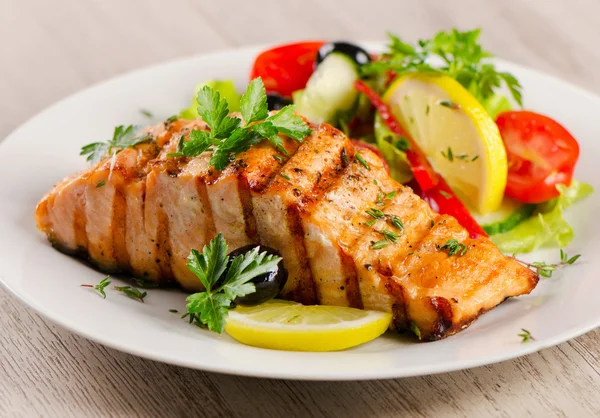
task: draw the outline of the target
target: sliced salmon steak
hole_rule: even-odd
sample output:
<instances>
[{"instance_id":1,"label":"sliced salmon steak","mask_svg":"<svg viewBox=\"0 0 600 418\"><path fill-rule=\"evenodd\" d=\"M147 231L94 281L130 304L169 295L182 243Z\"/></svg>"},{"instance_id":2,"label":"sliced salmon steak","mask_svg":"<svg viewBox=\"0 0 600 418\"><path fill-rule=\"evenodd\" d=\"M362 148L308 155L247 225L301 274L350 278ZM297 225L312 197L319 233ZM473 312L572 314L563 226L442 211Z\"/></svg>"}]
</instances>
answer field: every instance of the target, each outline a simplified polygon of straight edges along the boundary
<instances>
[{"instance_id":1,"label":"sliced salmon steak","mask_svg":"<svg viewBox=\"0 0 600 418\"><path fill-rule=\"evenodd\" d=\"M283 139L289 156L280 153L266 140L235 157L222 172L210 166L210 151L193 158L167 156L175 151L181 138L187 140L191 130L207 130L206 125L200 119L192 121L179 120L146 128L152 140L108 157L86 171L69 176L52 188L36 207L37 226L60 251L84 257L103 272L121 271L162 284L175 282L188 292L203 290L201 283L186 267L186 258L192 248L200 249L221 231L231 249L254 243L273 247L283 255L289 278L281 297L306 304L324 304L385 311L393 314L392 330L413 330L424 340L436 340L460 331L482 314L508 298L530 293L537 284L538 276L515 260L505 256L486 238L471 239L466 231L454 218L436 213L409 188L393 181L377 155L366 149L360 151L364 164L355 157L355 148L343 133L327 124L311 125L312 133L300 143L288 138ZM467 252L451 255L443 248L450 239L464 244Z\"/></svg>"}]
</instances>

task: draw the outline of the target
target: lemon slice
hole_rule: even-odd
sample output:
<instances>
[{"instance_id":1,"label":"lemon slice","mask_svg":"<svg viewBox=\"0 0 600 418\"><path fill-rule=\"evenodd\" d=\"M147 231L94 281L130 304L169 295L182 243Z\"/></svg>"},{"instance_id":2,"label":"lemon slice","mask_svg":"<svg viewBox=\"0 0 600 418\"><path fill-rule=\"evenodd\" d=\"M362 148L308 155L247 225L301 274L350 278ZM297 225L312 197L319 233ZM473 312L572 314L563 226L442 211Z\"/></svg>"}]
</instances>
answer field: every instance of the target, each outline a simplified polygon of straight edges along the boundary
<instances>
[{"instance_id":1,"label":"lemon slice","mask_svg":"<svg viewBox=\"0 0 600 418\"><path fill-rule=\"evenodd\" d=\"M333 306L307 306L292 302L277 300L273 300L254 307L238 307L230 312L224 329L235 339L245 344L264 348L293 351L334 351L346 349L375 339L386 331L391 321L391 315L388 313Z\"/></svg>"},{"instance_id":2,"label":"lemon slice","mask_svg":"<svg viewBox=\"0 0 600 418\"><path fill-rule=\"evenodd\" d=\"M507 178L507 165L506 152L496 124L487 113L482 105L461 85L455 80L446 76L419 75L403 76L394 82L385 94L383 99L390 107L393 114L417 143L437 170L468 206L483 214L496 210L501 205Z\"/></svg>"}]
</instances>

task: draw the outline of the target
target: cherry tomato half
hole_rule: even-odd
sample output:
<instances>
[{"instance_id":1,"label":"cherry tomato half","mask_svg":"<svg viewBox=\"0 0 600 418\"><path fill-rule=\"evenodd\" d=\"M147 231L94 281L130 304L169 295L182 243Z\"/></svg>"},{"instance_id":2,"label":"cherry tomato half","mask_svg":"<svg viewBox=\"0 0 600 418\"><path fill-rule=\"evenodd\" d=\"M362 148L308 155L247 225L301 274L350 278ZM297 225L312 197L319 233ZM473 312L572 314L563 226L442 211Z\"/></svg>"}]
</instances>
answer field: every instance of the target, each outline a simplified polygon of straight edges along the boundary
<instances>
[{"instance_id":1,"label":"cherry tomato half","mask_svg":"<svg viewBox=\"0 0 600 418\"><path fill-rule=\"evenodd\" d=\"M560 124L548 117L529 111L509 111L499 115L496 121L506 148L508 163L508 177L505 195L527 203L540 203L554 198L560 195L555 185L560 184L570 185L575 167L579 154L579 145L572 135Z\"/></svg>"},{"instance_id":2,"label":"cherry tomato half","mask_svg":"<svg viewBox=\"0 0 600 418\"><path fill-rule=\"evenodd\" d=\"M290 97L294 91L303 89L312 73L318 50L326 42L320 41L309 41L282 45L263 52L257 56L251 71L250 80L260 76L264 83L267 92L271 92Z\"/></svg>"}]
</instances>

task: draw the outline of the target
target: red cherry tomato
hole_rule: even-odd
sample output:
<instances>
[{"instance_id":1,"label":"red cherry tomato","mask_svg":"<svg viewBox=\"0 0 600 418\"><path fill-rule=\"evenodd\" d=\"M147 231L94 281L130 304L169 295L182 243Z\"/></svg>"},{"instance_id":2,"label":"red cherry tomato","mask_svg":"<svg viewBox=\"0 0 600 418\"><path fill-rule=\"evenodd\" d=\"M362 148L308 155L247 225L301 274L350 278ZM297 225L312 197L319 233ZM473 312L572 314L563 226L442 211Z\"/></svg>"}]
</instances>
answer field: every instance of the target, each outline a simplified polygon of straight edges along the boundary
<instances>
[{"instance_id":1,"label":"red cherry tomato","mask_svg":"<svg viewBox=\"0 0 600 418\"><path fill-rule=\"evenodd\" d=\"M291 96L294 91L303 89L314 70L314 64L319 48L326 42L320 41L309 41L282 45L263 52L257 56L251 71L250 79L261 77L265 85L266 91L272 93L277 93L283 96Z\"/></svg>"},{"instance_id":2,"label":"red cherry tomato","mask_svg":"<svg viewBox=\"0 0 600 418\"><path fill-rule=\"evenodd\" d=\"M371 151L377 155L380 159L381 160L384 167L388 173L389 175L390 171L389 166L383 155L379 149L375 146L372 144L359 140L352 139L351 141L357 151L360 152L360 149L367 149Z\"/></svg>"},{"instance_id":3,"label":"red cherry tomato","mask_svg":"<svg viewBox=\"0 0 600 418\"><path fill-rule=\"evenodd\" d=\"M560 195L555 185L560 184L571 185L574 168L579 156L579 145L572 135L560 124L548 117L529 111L509 111L499 115L496 121L506 148L508 163L508 175L506 191L506 195L521 201L529 203L540 203L554 198Z\"/></svg>"}]
</instances>

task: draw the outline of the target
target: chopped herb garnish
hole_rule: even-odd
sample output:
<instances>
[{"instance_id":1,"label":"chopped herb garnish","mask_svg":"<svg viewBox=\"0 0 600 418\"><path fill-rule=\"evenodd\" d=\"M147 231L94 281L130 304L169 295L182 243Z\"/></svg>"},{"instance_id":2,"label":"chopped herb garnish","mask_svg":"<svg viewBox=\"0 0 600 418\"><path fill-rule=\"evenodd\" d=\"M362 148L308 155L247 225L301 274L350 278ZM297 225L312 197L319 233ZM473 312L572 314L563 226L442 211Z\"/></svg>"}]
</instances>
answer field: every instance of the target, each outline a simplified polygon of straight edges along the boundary
<instances>
[{"instance_id":1,"label":"chopped herb garnish","mask_svg":"<svg viewBox=\"0 0 600 418\"><path fill-rule=\"evenodd\" d=\"M385 239L392 243L397 244L397 240L400 236L400 234L394 232L389 230L376 230L379 234L383 235Z\"/></svg>"},{"instance_id":2,"label":"chopped herb garnish","mask_svg":"<svg viewBox=\"0 0 600 418\"><path fill-rule=\"evenodd\" d=\"M144 303L144 299L147 295L147 292L142 292L138 289L134 287L130 286L114 286L114 288L118 291L122 292L127 296L132 299L137 300L143 303Z\"/></svg>"},{"instance_id":3,"label":"chopped herb garnish","mask_svg":"<svg viewBox=\"0 0 600 418\"><path fill-rule=\"evenodd\" d=\"M177 120L178 119L177 115L174 115L170 117L165 120L165 124L169 124Z\"/></svg>"},{"instance_id":4,"label":"chopped herb garnish","mask_svg":"<svg viewBox=\"0 0 600 418\"><path fill-rule=\"evenodd\" d=\"M421 339L421 334L420 330L414 321L410 321L410 330L416 335L419 340Z\"/></svg>"},{"instance_id":5,"label":"chopped herb garnish","mask_svg":"<svg viewBox=\"0 0 600 418\"><path fill-rule=\"evenodd\" d=\"M372 242L372 248L375 249L381 249L389 245L389 241L385 240L379 240L381 241Z\"/></svg>"},{"instance_id":6,"label":"chopped herb garnish","mask_svg":"<svg viewBox=\"0 0 600 418\"><path fill-rule=\"evenodd\" d=\"M359 162L361 164L368 170L370 170L370 167L367 161L365 161L363 157L358 153L356 153L355 156L356 158Z\"/></svg>"},{"instance_id":7,"label":"chopped herb garnish","mask_svg":"<svg viewBox=\"0 0 600 418\"><path fill-rule=\"evenodd\" d=\"M378 183L377 179L374 179L373 182L374 185L378 185Z\"/></svg>"},{"instance_id":8,"label":"chopped herb garnish","mask_svg":"<svg viewBox=\"0 0 600 418\"><path fill-rule=\"evenodd\" d=\"M249 280L273 270L282 258L265 252L259 253L260 247L256 247L242 255L236 256L232 261L228 256L228 247L222 234L218 234L201 252L193 248L188 257L188 267L198 278L206 290L187 297L187 312L183 317L190 316L190 323L195 323L200 326L206 325L212 331L222 333L228 313L234 299L239 296L244 296L256 291L255 285Z\"/></svg>"},{"instance_id":9,"label":"chopped herb garnish","mask_svg":"<svg viewBox=\"0 0 600 418\"><path fill-rule=\"evenodd\" d=\"M376 199L375 204L381 206L382 206L386 203L384 203L385 193L384 193L381 191L379 191L377 196Z\"/></svg>"},{"instance_id":10,"label":"chopped herb garnish","mask_svg":"<svg viewBox=\"0 0 600 418\"><path fill-rule=\"evenodd\" d=\"M86 160L93 164L97 163L108 155L118 152L124 149L152 139L152 135L148 134L137 136L135 134L136 128L132 125L125 127L122 125L115 127L112 139L106 142L98 142L89 144L82 147L81 150L80 155L87 156Z\"/></svg>"},{"instance_id":11,"label":"chopped herb garnish","mask_svg":"<svg viewBox=\"0 0 600 418\"><path fill-rule=\"evenodd\" d=\"M405 138L401 136L399 136L399 138L394 144L395 147L401 151L406 151L410 149L410 145L409 141Z\"/></svg>"},{"instance_id":12,"label":"chopped herb garnish","mask_svg":"<svg viewBox=\"0 0 600 418\"><path fill-rule=\"evenodd\" d=\"M83 287L87 287L92 288L96 290L101 294L104 299L106 299L106 294L104 289L111 284L110 277L111 276L106 276L98 283L100 284L95 285L83 284L79 286Z\"/></svg>"},{"instance_id":13,"label":"chopped herb garnish","mask_svg":"<svg viewBox=\"0 0 600 418\"><path fill-rule=\"evenodd\" d=\"M404 230L404 226L400 218L395 215L386 215L390 222L393 226L399 229Z\"/></svg>"},{"instance_id":14,"label":"chopped herb garnish","mask_svg":"<svg viewBox=\"0 0 600 418\"><path fill-rule=\"evenodd\" d=\"M435 222L436 221L432 220L430 222L430 228L433 228L435 224Z\"/></svg>"},{"instance_id":15,"label":"chopped herb garnish","mask_svg":"<svg viewBox=\"0 0 600 418\"><path fill-rule=\"evenodd\" d=\"M390 192L385 195L385 199L389 200L393 199L396 195L397 192L394 190Z\"/></svg>"},{"instance_id":16,"label":"chopped herb garnish","mask_svg":"<svg viewBox=\"0 0 600 418\"><path fill-rule=\"evenodd\" d=\"M153 114L149 111L145 109L140 109L140 113L144 116L149 119L151 119L153 118Z\"/></svg>"},{"instance_id":17,"label":"chopped herb garnish","mask_svg":"<svg viewBox=\"0 0 600 418\"><path fill-rule=\"evenodd\" d=\"M440 249L443 251L448 251L448 256L452 256L458 254L459 256L463 256L467 252L468 248L465 244L461 243L455 239L449 239Z\"/></svg>"},{"instance_id":18,"label":"chopped herb garnish","mask_svg":"<svg viewBox=\"0 0 600 418\"><path fill-rule=\"evenodd\" d=\"M453 153L451 147L448 147L446 153L445 151L441 151L442 156L447 159L451 162L453 161L454 157L453 158Z\"/></svg>"},{"instance_id":19,"label":"chopped herb garnish","mask_svg":"<svg viewBox=\"0 0 600 418\"><path fill-rule=\"evenodd\" d=\"M474 156L471 160L472 162L476 161L479 157L479 155Z\"/></svg>"},{"instance_id":20,"label":"chopped herb garnish","mask_svg":"<svg viewBox=\"0 0 600 418\"><path fill-rule=\"evenodd\" d=\"M281 178L282 177L289 181L291 181L291 178L286 174L282 172L280 174Z\"/></svg>"},{"instance_id":21,"label":"chopped herb garnish","mask_svg":"<svg viewBox=\"0 0 600 418\"><path fill-rule=\"evenodd\" d=\"M176 309L169 309L169 312L172 313L178 313L178 310Z\"/></svg>"},{"instance_id":22,"label":"chopped herb garnish","mask_svg":"<svg viewBox=\"0 0 600 418\"><path fill-rule=\"evenodd\" d=\"M183 151L186 156L194 157L211 148L214 152L209 164L219 170L223 170L235 155L245 151L266 137L282 154L289 155L283 144L283 139L278 135L283 134L299 142L309 134L311 130L301 117L295 114L293 105L286 106L277 113L269 116L264 85L261 78L255 78L248 86L240 101L240 107L244 122L243 127L241 118L228 116L229 110L227 100L221 96L218 91L209 86L205 86L199 91L196 99L199 105L198 112L204 121L210 128L210 132L198 131L191 131L190 140L185 145Z\"/></svg>"},{"instance_id":23,"label":"chopped herb garnish","mask_svg":"<svg viewBox=\"0 0 600 418\"><path fill-rule=\"evenodd\" d=\"M177 151L173 153L167 153L166 157L178 157L185 156L184 152L185 142L185 136L181 134L177 147Z\"/></svg>"},{"instance_id":24,"label":"chopped herb garnish","mask_svg":"<svg viewBox=\"0 0 600 418\"><path fill-rule=\"evenodd\" d=\"M572 257L568 257L567 253L562 249L560 251L560 263L556 264L549 264L545 262L534 262L530 263L517 259L513 255L512 258L534 271L540 276L547 278L551 278L555 270L559 268L567 265L571 265L577 261L581 256L581 254L578 254Z\"/></svg>"},{"instance_id":25,"label":"chopped herb garnish","mask_svg":"<svg viewBox=\"0 0 600 418\"><path fill-rule=\"evenodd\" d=\"M440 189L439 194L446 198L450 198L451 196L452 195L443 190L441 190Z\"/></svg>"},{"instance_id":26,"label":"chopped herb garnish","mask_svg":"<svg viewBox=\"0 0 600 418\"><path fill-rule=\"evenodd\" d=\"M98 188L103 186L107 183L106 182L105 180L101 180L101 181L97 183L96 188Z\"/></svg>"},{"instance_id":27,"label":"chopped herb garnish","mask_svg":"<svg viewBox=\"0 0 600 418\"><path fill-rule=\"evenodd\" d=\"M373 220L366 222L364 224L369 227L373 226L377 221L377 219L373 219Z\"/></svg>"},{"instance_id":28,"label":"chopped herb garnish","mask_svg":"<svg viewBox=\"0 0 600 418\"><path fill-rule=\"evenodd\" d=\"M452 109L459 109L460 107L460 106L449 100L440 100L436 103L439 105Z\"/></svg>"},{"instance_id":29,"label":"chopped herb garnish","mask_svg":"<svg viewBox=\"0 0 600 418\"><path fill-rule=\"evenodd\" d=\"M430 111L430 106L428 103L426 106L425 115L428 115Z\"/></svg>"},{"instance_id":30,"label":"chopped herb garnish","mask_svg":"<svg viewBox=\"0 0 600 418\"><path fill-rule=\"evenodd\" d=\"M366 211L366 212L368 215L376 219L385 219L385 215L384 214L381 210L373 208L371 208Z\"/></svg>"},{"instance_id":31,"label":"chopped herb garnish","mask_svg":"<svg viewBox=\"0 0 600 418\"><path fill-rule=\"evenodd\" d=\"M519 333L518 336L522 338L521 344L522 343L530 342L531 340L535 340L535 338L531 335L530 331L529 331L525 329L521 329L522 333Z\"/></svg>"},{"instance_id":32,"label":"chopped herb garnish","mask_svg":"<svg viewBox=\"0 0 600 418\"><path fill-rule=\"evenodd\" d=\"M275 159L280 162L285 162L286 160L285 158L279 155L274 154L273 157Z\"/></svg>"}]
</instances>

